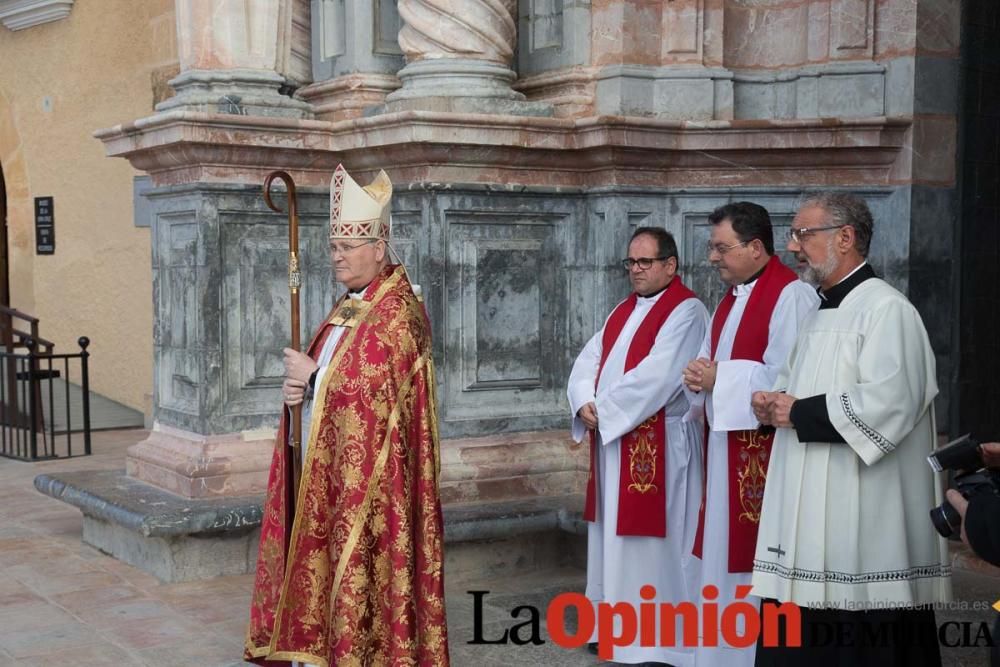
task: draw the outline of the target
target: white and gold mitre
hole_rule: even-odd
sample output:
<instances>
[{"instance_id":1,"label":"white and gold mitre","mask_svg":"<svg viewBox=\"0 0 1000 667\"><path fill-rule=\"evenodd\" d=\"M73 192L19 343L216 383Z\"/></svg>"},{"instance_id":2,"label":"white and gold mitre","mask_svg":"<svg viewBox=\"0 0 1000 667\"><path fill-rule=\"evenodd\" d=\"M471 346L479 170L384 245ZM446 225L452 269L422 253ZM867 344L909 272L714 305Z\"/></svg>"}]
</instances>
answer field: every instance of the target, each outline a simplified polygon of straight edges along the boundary
<instances>
[{"instance_id":1,"label":"white and gold mitre","mask_svg":"<svg viewBox=\"0 0 1000 667\"><path fill-rule=\"evenodd\" d=\"M392 184L384 170L380 170L377 176L369 185L362 187L355 182L342 165L338 165L331 180L330 205L330 239L380 239L388 241L390 236L390 221Z\"/></svg>"}]
</instances>

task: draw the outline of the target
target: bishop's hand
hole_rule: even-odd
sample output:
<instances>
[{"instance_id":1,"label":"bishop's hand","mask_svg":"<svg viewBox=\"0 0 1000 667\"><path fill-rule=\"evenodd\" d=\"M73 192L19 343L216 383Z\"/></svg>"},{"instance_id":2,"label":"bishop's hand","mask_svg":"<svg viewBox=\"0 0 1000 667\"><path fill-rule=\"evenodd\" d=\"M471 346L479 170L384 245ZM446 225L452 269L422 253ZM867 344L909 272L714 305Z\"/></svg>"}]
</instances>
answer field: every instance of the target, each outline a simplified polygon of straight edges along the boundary
<instances>
[{"instance_id":1,"label":"bishop's hand","mask_svg":"<svg viewBox=\"0 0 1000 667\"><path fill-rule=\"evenodd\" d=\"M289 407L293 407L302 403L306 392L307 383L290 378L286 378L282 386L284 404Z\"/></svg>"},{"instance_id":2,"label":"bishop's hand","mask_svg":"<svg viewBox=\"0 0 1000 667\"><path fill-rule=\"evenodd\" d=\"M319 367L317 363L307 355L289 348L284 348L284 365L286 378L296 380L305 385L309 380L312 375Z\"/></svg>"}]
</instances>

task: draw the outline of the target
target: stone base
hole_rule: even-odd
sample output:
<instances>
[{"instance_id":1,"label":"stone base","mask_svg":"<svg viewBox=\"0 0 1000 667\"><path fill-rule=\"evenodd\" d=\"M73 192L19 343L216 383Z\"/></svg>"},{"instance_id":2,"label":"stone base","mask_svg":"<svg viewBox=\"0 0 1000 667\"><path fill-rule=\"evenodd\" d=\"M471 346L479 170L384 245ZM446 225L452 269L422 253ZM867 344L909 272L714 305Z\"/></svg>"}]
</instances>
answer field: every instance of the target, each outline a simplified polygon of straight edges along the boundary
<instances>
[{"instance_id":1,"label":"stone base","mask_svg":"<svg viewBox=\"0 0 1000 667\"><path fill-rule=\"evenodd\" d=\"M364 115L366 110L384 103L386 96L400 87L401 81L394 75L371 73L354 73L311 84L297 91L295 95L310 104L317 120L336 121L358 118Z\"/></svg>"},{"instance_id":2,"label":"stone base","mask_svg":"<svg viewBox=\"0 0 1000 667\"><path fill-rule=\"evenodd\" d=\"M552 105L545 102L534 102L522 100L501 98L456 96L431 96L427 97L398 99L365 110L365 116L370 116L403 111L425 111L455 113L547 117L551 117L554 113Z\"/></svg>"},{"instance_id":3,"label":"stone base","mask_svg":"<svg viewBox=\"0 0 1000 667\"><path fill-rule=\"evenodd\" d=\"M385 104L374 107L365 112L368 116L403 111L425 111L523 116L553 116L552 106L546 103L525 101L525 95L510 88L517 76L512 70L496 63L466 59L443 58L419 60L407 64L398 74L403 86L387 95Z\"/></svg>"},{"instance_id":4,"label":"stone base","mask_svg":"<svg viewBox=\"0 0 1000 667\"><path fill-rule=\"evenodd\" d=\"M777 72L734 72L733 93L735 117L739 119L752 119L840 117L840 118L881 116L886 114L886 66L873 62L862 61L811 66Z\"/></svg>"},{"instance_id":5,"label":"stone base","mask_svg":"<svg viewBox=\"0 0 1000 667\"><path fill-rule=\"evenodd\" d=\"M264 116L299 119L313 117L310 104L278 92L286 83L284 78L272 71L234 69L221 71L209 70L191 70L183 72L168 83L178 92L175 96L155 105L158 112L174 110L236 115Z\"/></svg>"},{"instance_id":6,"label":"stone base","mask_svg":"<svg viewBox=\"0 0 1000 667\"><path fill-rule=\"evenodd\" d=\"M617 65L601 69L596 75L597 83L595 93L597 113L601 115L648 116L663 119L692 120L727 120L733 118L733 74L726 69L695 66L651 67L628 65Z\"/></svg>"},{"instance_id":7,"label":"stone base","mask_svg":"<svg viewBox=\"0 0 1000 667\"><path fill-rule=\"evenodd\" d=\"M211 498L260 494L265 493L274 444L274 436L272 431L238 433L215 436L204 436L156 423L147 439L129 448L126 463L127 474L131 477L186 498Z\"/></svg>"},{"instance_id":8,"label":"stone base","mask_svg":"<svg viewBox=\"0 0 1000 667\"><path fill-rule=\"evenodd\" d=\"M83 541L109 555L155 576L163 582L180 582L207 579L211 577L252 573L256 565L260 529L236 534L218 534L207 536L187 535L168 537L146 537L120 525L90 517L85 514L83 518Z\"/></svg>"},{"instance_id":9,"label":"stone base","mask_svg":"<svg viewBox=\"0 0 1000 667\"><path fill-rule=\"evenodd\" d=\"M581 518L583 499L581 495L545 497L493 503L481 503L445 506L443 511L445 527L445 577L448 584L480 581L570 566L580 568L586 567L586 525Z\"/></svg>"},{"instance_id":10,"label":"stone base","mask_svg":"<svg viewBox=\"0 0 1000 667\"><path fill-rule=\"evenodd\" d=\"M255 567L263 497L183 499L126 476L121 470L38 475L34 486L43 493L78 507L83 513L83 541L102 551L170 583L252 572ZM578 494L530 497L492 502L469 502L446 505L443 510L445 529L446 577L466 581L586 563L586 528L580 517L584 497Z\"/></svg>"},{"instance_id":11,"label":"stone base","mask_svg":"<svg viewBox=\"0 0 1000 667\"><path fill-rule=\"evenodd\" d=\"M259 496L192 500L178 497L125 475L124 471L89 471L37 476L34 481L36 490L77 507L83 512L83 540L96 548L168 582L186 581L252 572L255 565L263 498Z\"/></svg>"}]
</instances>

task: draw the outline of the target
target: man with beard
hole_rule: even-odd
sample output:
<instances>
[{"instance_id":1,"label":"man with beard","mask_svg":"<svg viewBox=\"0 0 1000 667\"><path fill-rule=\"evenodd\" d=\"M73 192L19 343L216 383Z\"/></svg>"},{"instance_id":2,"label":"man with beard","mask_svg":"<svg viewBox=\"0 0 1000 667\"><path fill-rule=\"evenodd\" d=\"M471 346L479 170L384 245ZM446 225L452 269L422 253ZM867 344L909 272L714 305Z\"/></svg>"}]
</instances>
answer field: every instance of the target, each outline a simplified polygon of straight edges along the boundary
<instances>
[{"instance_id":1,"label":"man with beard","mask_svg":"<svg viewBox=\"0 0 1000 667\"><path fill-rule=\"evenodd\" d=\"M572 435L579 442L589 430L591 453L584 517L589 521L586 595L593 603L644 605L681 602L696 599L697 560L690 557L701 490L701 423L683 419L690 408L681 386L681 370L699 348L707 326L707 310L676 274L679 254L673 237L662 228L642 227L634 231L623 266L628 272L634 292L613 310L601 330L592 337L575 361L568 384L568 396L573 416ZM615 648L600 657L620 663L690 665L691 651L679 646L640 646L637 639L633 645ZM643 596L644 586L655 590L655 598Z\"/></svg>"},{"instance_id":2,"label":"man with beard","mask_svg":"<svg viewBox=\"0 0 1000 667\"><path fill-rule=\"evenodd\" d=\"M821 302L818 313L804 326L771 392L757 392L752 406L761 423L778 427L765 491L752 580L754 593L775 602L792 602L802 607L802 648L758 646L757 666L829 665L941 665L933 605L950 600L950 570L946 542L935 533L926 511L942 502L941 488L926 460L936 441L933 401L937 393L934 356L919 314L902 294L877 277L867 260L873 229L872 215L862 199L846 193L826 193L805 199L793 223L787 248L796 254L803 277L818 285Z\"/></svg>"},{"instance_id":3,"label":"man with beard","mask_svg":"<svg viewBox=\"0 0 1000 667\"><path fill-rule=\"evenodd\" d=\"M702 559L700 591L711 585L719 591L715 602L721 610L737 597L737 586L749 586L767 468L774 432L758 431L758 420L750 407L753 392L770 389L794 342L802 322L816 311L818 299L814 290L795 276L775 255L772 227L767 209L750 202L734 202L718 208L708 217L712 227L707 256L729 288L715 313L697 359L689 362L683 376L691 403L706 412L709 439L706 447L706 484L694 554ZM719 646L707 646L704 637L695 652L695 667L748 667L754 664L754 648L734 648L722 641ZM756 605L760 600L751 596L748 601Z\"/></svg>"}]
</instances>

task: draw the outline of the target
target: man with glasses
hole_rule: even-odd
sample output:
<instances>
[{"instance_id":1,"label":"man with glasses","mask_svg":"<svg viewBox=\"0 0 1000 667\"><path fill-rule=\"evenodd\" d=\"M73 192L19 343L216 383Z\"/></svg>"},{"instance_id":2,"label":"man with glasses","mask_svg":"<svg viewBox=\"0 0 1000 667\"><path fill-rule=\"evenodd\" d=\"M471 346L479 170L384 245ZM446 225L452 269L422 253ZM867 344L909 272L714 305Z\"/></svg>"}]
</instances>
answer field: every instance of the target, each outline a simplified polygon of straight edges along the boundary
<instances>
[{"instance_id":1,"label":"man with glasses","mask_svg":"<svg viewBox=\"0 0 1000 667\"><path fill-rule=\"evenodd\" d=\"M771 390L755 394L752 404L760 422L777 428L757 544L752 583L756 595L801 606L802 648L758 647L757 665L773 666L852 664L884 667L941 664L933 605L950 600L950 569L946 541L935 532L927 513L943 499L940 485L926 459L936 443L933 401L937 393L935 357L919 314L905 296L877 277L867 261L873 229L872 214L863 199L847 193L825 193L805 199L793 223L787 250L795 253L801 274L818 285L822 302L816 315L807 322ZM838 643L831 647L829 631L835 631Z\"/></svg>"},{"instance_id":2,"label":"man with glasses","mask_svg":"<svg viewBox=\"0 0 1000 667\"><path fill-rule=\"evenodd\" d=\"M707 256L729 288L714 315L697 357L684 370L684 382L693 406L706 413L708 428L705 494L699 518L695 554L702 559L699 592L707 585L718 589L717 603L721 609L736 598L737 586L749 585L773 433L761 432L750 404L754 391L770 389L803 321L815 312L819 301L813 289L801 281L775 255L772 227L767 209L750 202L736 202L718 208L708 217L712 226ZM699 646L695 652L695 666L741 667L753 665L754 649L736 649L720 641L721 646ZM749 595L749 601L754 604L759 600Z\"/></svg>"},{"instance_id":3,"label":"man with glasses","mask_svg":"<svg viewBox=\"0 0 1000 667\"><path fill-rule=\"evenodd\" d=\"M389 262L391 184L384 171L363 189L338 165L331 184L330 256L336 279L348 290L321 326L306 354L285 349L284 405L302 405L302 473L292 515L287 498L285 469L290 410L282 415L266 497L250 622L245 659L262 664L291 661L295 665L447 665L449 660L445 616L442 565L443 525L438 491L439 453L429 322L403 267Z\"/></svg>"},{"instance_id":4,"label":"man with glasses","mask_svg":"<svg viewBox=\"0 0 1000 667\"><path fill-rule=\"evenodd\" d=\"M629 603L638 611L640 604L680 602L696 598L697 561L690 556L701 489L702 424L683 419L689 408L680 384L682 366L697 351L707 327L707 310L677 275L678 255L675 239L662 228L642 227L633 232L624 264L634 291L611 312L602 329L593 336L575 361L569 380L568 395L573 417L572 433L578 443L589 430L591 455L584 517L591 522L588 531L587 597L595 603ZM690 664L690 651L680 647L638 646L638 639L633 645L616 649L610 658L619 663ZM644 585L655 589L654 598L640 596Z\"/></svg>"}]
</instances>

